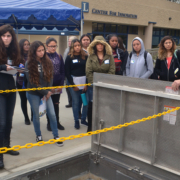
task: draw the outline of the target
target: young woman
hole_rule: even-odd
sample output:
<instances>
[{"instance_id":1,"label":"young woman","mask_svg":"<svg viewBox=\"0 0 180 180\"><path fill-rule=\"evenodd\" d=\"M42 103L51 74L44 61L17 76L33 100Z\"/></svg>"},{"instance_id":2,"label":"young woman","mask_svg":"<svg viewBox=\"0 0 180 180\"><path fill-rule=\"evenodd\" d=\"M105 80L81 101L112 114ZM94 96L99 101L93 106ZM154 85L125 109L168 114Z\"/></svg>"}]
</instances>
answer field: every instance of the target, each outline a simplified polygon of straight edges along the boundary
<instances>
[{"instance_id":1,"label":"young woman","mask_svg":"<svg viewBox=\"0 0 180 180\"><path fill-rule=\"evenodd\" d=\"M86 34L85 34L83 35L82 35L80 39L81 45L84 51L88 54L88 53L87 49L91 42L91 38Z\"/></svg>"},{"instance_id":2,"label":"young woman","mask_svg":"<svg viewBox=\"0 0 180 180\"><path fill-rule=\"evenodd\" d=\"M78 39L74 39L71 44L69 55L67 57L65 63L65 73L68 81L68 85L82 84L86 84L86 78L85 69L87 57L87 55L82 48L81 45L80 41ZM81 99L81 95L82 93L86 93L86 97L88 100L87 91L87 86L83 87L78 87L70 88L70 92L72 97L72 107L74 116L75 124L74 128L78 129L80 128L79 119L79 111L80 107L79 106ZM81 119L81 124L83 125L87 125L86 119L88 106L83 106L82 114Z\"/></svg>"},{"instance_id":3,"label":"young woman","mask_svg":"<svg viewBox=\"0 0 180 180\"><path fill-rule=\"evenodd\" d=\"M108 35L107 40L112 49L113 54L114 58L115 66L116 66L116 70L115 74L117 75L121 75L125 74L126 69L127 57L128 57L123 50L118 47L118 39L117 35L113 34L109 34L111 35Z\"/></svg>"},{"instance_id":4,"label":"young woman","mask_svg":"<svg viewBox=\"0 0 180 180\"><path fill-rule=\"evenodd\" d=\"M126 75L130 77L141 78L148 79L151 75L153 72L153 60L151 54L146 52L145 49L144 44L141 38L137 37L133 39L132 44L132 52L131 52L126 65Z\"/></svg>"},{"instance_id":5,"label":"young woman","mask_svg":"<svg viewBox=\"0 0 180 180\"><path fill-rule=\"evenodd\" d=\"M54 69L53 82L53 86L60 86L64 85L65 74L64 65L64 61L61 55L58 55L56 51L57 48L57 46L58 48L56 39L49 37L47 37L46 40L46 48L48 57L49 57L53 64ZM65 128L60 124L59 119L59 106L60 96L62 92L62 89L60 88L58 89L53 89L51 90L52 94L52 96L51 96L54 107L55 112L57 121L57 125L59 130L64 130ZM50 132L51 130L50 122L48 116L47 117L48 121L47 128Z\"/></svg>"},{"instance_id":6,"label":"young woman","mask_svg":"<svg viewBox=\"0 0 180 180\"><path fill-rule=\"evenodd\" d=\"M7 90L15 89L15 84L13 76L5 73L2 72L4 72L12 70L11 65L16 66L18 66L20 62L20 53L18 44L15 33L12 26L8 25L4 25L0 27L0 90ZM5 147L10 148L10 136L12 125L12 121L16 99L16 93L0 93L0 148ZM3 158L3 154L0 154L0 168L4 168ZM5 154L17 155L20 153L16 151L7 151L7 153Z\"/></svg>"},{"instance_id":7,"label":"young woman","mask_svg":"<svg viewBox=\"0 0 180 180\"><path fill-rule=\"evenodd\" d=\"M174 81L180 78L180 52L178 49L175 53L176 47L176 45L173 39L169 36L165 36L161 41L159 45L158 58L157 58L154 72L159 80L170 81Z\"/></svg>"},{"instance_id":8,"label":"young woman","mask_svg":"<svg viewBox=\"0 0 180 180\"><path fill-rule=\"evenodd\" d=\"M25 67L29 70L26 74L27 82L27 88L47 87L51 87L52 86L53 76L53 65L46 53L45 48L43 43L39 41L36 41L31 44L29 51L28 57L28 61L26 62ZM38 90L36 91L28 91L26 94L28 100L31 106L31 108L33 112L33 122L36 135L36 140L37 142L42 141L42 137L40 129L40 128L39 107L41 99L44 98L46 99L47 110L47 114L49 118L51 127L53 133L54 139L58 139L59 138L58 133L57 122L53 104L51 97L52 93L50 90ZM58 146L62 146L63 144L62 142L58 142L56 143Z\"/></svg>"},{"instance_id":9,"label":"young woman","mask_svg":"<svg viewBox=\"0 0 180 180\"><path fill-rule=\"evenodd\" d=\"M28 53L30 45L30 42L26 39L21 39L19 43L20 50L21 56L20 66L24 67L25 65L26 60L27 62ZM27 109L27 102L26 93L24 90L23 92L19 92L20 97L21 101L21 108L25 118L25 123L26 125L30 125L30 122ZM16 83L16 87L19 89L25 88L24 87L24 73L17 73Z\"/></svg>"},{"instance_id":10,"label":"young woman","mask_svg":"<svg viewBox=\"0 0 180 180\"><path fill-rule=\"evenodd\" d=\"M115 66L114 59L112 54L112 50L108 43L106 43L105 39L101 36L96 36L95 38L89 46L88 49L89 56L86 65L86 76L88 80L88 83L93 83L93 74L94 72L110 74L115 74ZM92 130L92 109L93 91L93 87L89 86L91 87L88 87L89 102L88 115L88 132Z\"/></svg>"}]
</instances>

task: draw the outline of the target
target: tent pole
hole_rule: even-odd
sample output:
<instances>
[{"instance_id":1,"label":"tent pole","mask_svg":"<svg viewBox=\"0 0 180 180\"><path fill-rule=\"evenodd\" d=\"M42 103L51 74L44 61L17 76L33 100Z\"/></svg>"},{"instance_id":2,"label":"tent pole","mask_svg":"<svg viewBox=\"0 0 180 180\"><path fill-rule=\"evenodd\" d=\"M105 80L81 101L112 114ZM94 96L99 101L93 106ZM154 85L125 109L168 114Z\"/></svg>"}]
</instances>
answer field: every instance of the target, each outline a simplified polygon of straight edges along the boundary
<instances>
[{"instance_id":1,"label":"tent pole","mask_svg":"<svg viewBox=\"0 0 180 180\"><path fill-rule=\"evenodd\" d=\"M81 8L81 37L83 34L83 12Z\"/></svg>"}]
</instances>

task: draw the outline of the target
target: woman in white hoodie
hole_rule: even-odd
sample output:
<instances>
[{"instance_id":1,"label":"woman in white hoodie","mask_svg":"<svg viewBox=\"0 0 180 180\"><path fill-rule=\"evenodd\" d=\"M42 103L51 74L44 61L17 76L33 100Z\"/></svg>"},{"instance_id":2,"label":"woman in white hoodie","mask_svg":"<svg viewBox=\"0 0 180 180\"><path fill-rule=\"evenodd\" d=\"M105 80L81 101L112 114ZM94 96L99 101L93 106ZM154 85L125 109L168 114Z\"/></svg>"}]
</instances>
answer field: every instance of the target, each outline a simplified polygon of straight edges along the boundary
<instances>
[{"instance_id":1,"label":"woman in white hoodie","mask_svg":"<svg viewBox=\"0 0 180 180\"><path fill-rule=\"evenodd\" d=\"M144 44L141 38L137 37L133 39L132 44L132 52L131 52L126 65L126 75L130 77L141 78L148 79L151 75L153 72L153 60L151 54L145 51L145 49Z\"/></svg>"}]
</instances>

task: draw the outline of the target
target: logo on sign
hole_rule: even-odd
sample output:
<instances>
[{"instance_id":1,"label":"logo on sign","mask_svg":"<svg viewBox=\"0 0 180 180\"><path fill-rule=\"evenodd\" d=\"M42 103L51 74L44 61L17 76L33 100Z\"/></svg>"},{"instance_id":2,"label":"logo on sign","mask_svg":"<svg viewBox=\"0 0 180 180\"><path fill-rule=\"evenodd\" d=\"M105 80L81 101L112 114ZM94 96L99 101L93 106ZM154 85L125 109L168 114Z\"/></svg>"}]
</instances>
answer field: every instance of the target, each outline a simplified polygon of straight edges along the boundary
<instances>
[{"instance_id":1,"label":"logo on sign","mask_svg":"<svg viewBox=\"0 0 180 180\"><path fill-rule=\"evenodd\" d=\"M87 2L82 2L82 6L81 7L83 12L84 12L88 13L89 11L89 3Z\"/></svg>"}]
</instances>

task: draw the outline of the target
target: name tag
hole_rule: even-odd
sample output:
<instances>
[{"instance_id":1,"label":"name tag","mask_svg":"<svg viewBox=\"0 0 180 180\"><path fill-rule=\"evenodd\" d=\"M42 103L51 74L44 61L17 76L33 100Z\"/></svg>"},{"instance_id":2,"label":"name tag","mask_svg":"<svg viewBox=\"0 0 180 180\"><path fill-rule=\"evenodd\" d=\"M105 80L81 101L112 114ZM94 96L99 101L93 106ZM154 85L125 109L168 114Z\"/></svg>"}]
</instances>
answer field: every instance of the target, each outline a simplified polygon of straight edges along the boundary
<instances>
[{"instance_id":1,"label":"name tag","mask_svg":"<svg viewBox=\"0 0 180 180\"><path fill-rule=\"evenodd\" d=\"M104 62L105 64L109 64L109 60L105 60Z\"/></svg>"},{"instance_id":2,"label":"name tag","mask_svg":"<svg viewBox=\"0 0 180 180\"><path fill-rule=\"evenodd\" d=\"M133 60L131 60L131 63L134 64L136 62Z\"/></svg>"},{"instance_id":3,"label":"name tag","mask_svg":"<svg viewBox=\"0 0 180 180\"><path fill-rule=\"evenodd\" d=\"M176 68L176 70L174 72L175 75L179 70L179 68Z\"/></svg>"},{"instance_id":4,"label":"name tag","mask_svg":"<svg viewBox=\"0 0 180 180\"><path fill-rule=\"evenodd\" d=\"M79 60L75 59L74 58L73 63L78 63L78 61Z\"/></svg>"},{"instance_id":5,"label":"name tag","mask_svg":"<svg viewBox=\"0 0 180 180\"><path fill-rule=\"evenodd\" d=\"M7 60L7 64L10 65L12 65L13 61L11 60Z\"/></svg>"}]
</instances>

